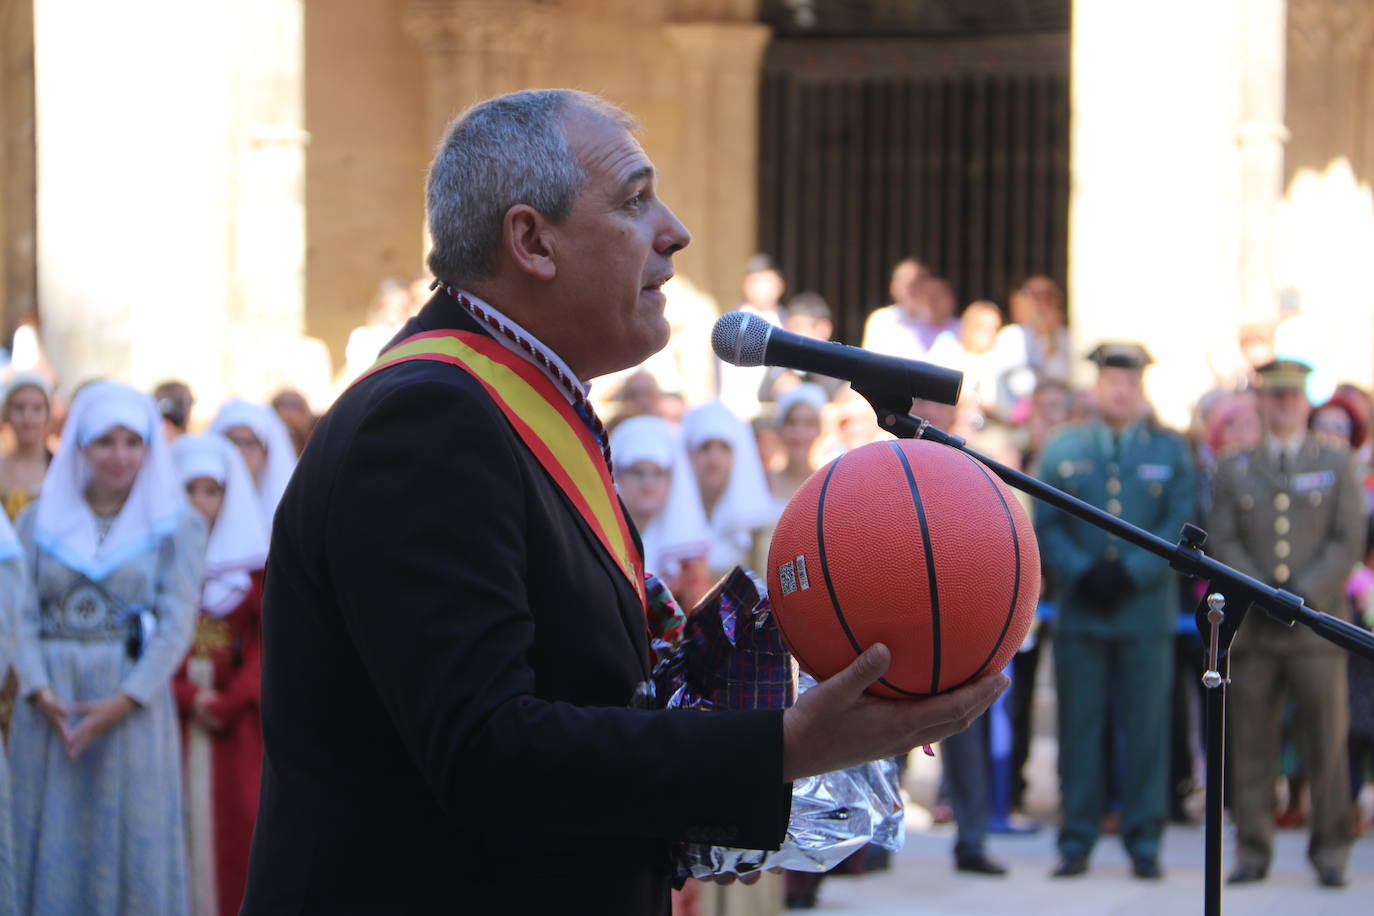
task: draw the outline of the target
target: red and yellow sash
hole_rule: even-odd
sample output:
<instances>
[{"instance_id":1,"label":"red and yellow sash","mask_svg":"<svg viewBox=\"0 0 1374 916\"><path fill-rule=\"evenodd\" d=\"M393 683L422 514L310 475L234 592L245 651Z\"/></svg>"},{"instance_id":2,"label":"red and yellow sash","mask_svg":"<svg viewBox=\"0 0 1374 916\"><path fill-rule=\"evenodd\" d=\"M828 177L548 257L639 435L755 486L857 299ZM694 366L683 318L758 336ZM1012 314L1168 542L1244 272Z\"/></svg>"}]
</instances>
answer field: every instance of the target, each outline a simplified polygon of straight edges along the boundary
<instances>
[{"instance_id":1,"label":"red and yellow sash","mask_svg":"<svg viewBox=\"0 0 1374 916\"><path fill-rule=\"evenodd\" d=\"M501 410L515 431L570 501L633 588L642 606L646 605L643 560L633 541L598 441L570 403L546 375L534 365L486 335L453 330L414 334L388 350L358 380L396 364L423 359L457 366L478 380Z\"/></svg>"}]
</instances>

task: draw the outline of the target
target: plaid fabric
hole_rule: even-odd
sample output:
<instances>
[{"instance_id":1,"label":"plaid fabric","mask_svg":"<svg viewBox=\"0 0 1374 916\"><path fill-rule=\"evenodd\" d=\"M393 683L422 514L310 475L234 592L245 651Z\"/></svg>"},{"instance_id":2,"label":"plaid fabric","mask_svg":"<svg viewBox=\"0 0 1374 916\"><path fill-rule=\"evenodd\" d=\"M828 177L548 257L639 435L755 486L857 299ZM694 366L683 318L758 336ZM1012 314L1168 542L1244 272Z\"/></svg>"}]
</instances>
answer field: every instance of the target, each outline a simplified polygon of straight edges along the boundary
<instances>
[{"instance_id":1,"label":"plaid fabric","mask_svg":"<svg viewBox=\"0 0 1374 916\"><path fill-rule=\"evenodd\" d=\"M667 587L657 576L651 573L645 573L645 579L647 610L647 620L651 642L675 645L681 638L685 617L676 600Z\"/></svg>"},{"instance_id":2,"label":"plaid fabric","mask_svg":"<svg viewBox=\"0 0 1374 916\"><path fill-rule=\"evenodd\" d=\"M796 699L796 665L785 647L772 613L765 586L748 571L738 566L719 581L688 616L678 648L658 665L653 675L657 697L667 698L666 707L710 710L773 709L789 707Z\"/></svg>"}]
</instances>

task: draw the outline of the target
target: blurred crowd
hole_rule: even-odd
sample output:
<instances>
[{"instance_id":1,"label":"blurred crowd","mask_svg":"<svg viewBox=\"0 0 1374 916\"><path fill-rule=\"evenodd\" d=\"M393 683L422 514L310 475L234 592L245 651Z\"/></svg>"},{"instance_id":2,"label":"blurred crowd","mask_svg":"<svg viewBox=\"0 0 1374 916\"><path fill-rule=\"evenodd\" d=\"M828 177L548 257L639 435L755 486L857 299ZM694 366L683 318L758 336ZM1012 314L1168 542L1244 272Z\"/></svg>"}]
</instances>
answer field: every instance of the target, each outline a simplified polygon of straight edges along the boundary
<instances>
[{"instance_id":1,"label":"blurred crowd","mask_svg":"<svg viewBox=\"0 0 1374 916\"><path fill-rule=\"evenodd\" d=\"M262 744L257 715L262 580L273 513L322 405L289 388L265 403L198 405L188 385L170 380L145 393L115 381L88 382L64 399L30 329L21 333L5 372L0 461L0 671L10 671L0 717L9 750L0 763L0 912L77 913L81 900L110 899L116 912L237 913L257 799ZM917 401L912 410L989 458L1037 476L1173 541L1180 520L1226 532L1218 556L1345 619L1374 625L1370 395L1345 383L1312 401L1311 354L1280 352L1274 327L1237 328L1240 369L1198 395L1190 429L1171 433L1158 424L1141 383L1150 355L1128 340L1095 349L1096 384L1074 388L1063 294L1049 275L1027 276L1001 302L968 302L921 261L908 257L893 267L889 299L867 315L862 346L964 372L964 395L956 406ZM1037 522L1046 575L1039 619L1014 662L1004 729L975 726L969 747L950 747L948 760L988 776L947 786L935 815L958 820L955 867L992 876L1005 871L981 845L989 828L1032 829L1022 817L1034 687L1043 646L1058 638L1054 663L1108 698L1091 711L1060 703L1061 744L1081 759L1060 766L1066 808L1057 875L1081 874L1098 833L1120 831L1142 878L1157 877L1157 829L1167 817L1186 820L1198 780L1200 640L1191 622L1198 590L1107 540L1095 541L1026 501ZM608 425L617 487L643 538L646 562L688 607L736 563L763 571L771 532L789 499L817 468L842 453L886 437L865 399L841 380L769 367L741 368L718 362L706 342L716 311L681 279L668 297L674 340L647 364L595 382L590 398ZM1374 673L1351 659L1349 671L1322 655L1341 675L1308 682L1287 668L1254 669L1276 705L1275 734L1253 735L1260 789L1232 795L1260 812L1236 816L1250 829L1249 881L1264 877L1266 829L1313 820L1314 838L1344 831L1346 843L1366 826L1354 802L1374 763ZM817 341L835 333L830 305L814 292L789 293L779 266L761 255L747 263L737 308ZM429 297L427 276L384 282L364 323L349 336L341 382L357 377ZM1282 538L1259 549L1245 534L1262 490L1251 474L1270 454L1328 462L1275 475L1272 502L1336 510L1331 524L1306 536L1320 557L1285 532L1304 523L1297 506L1267 521ZM1125 688L1132 668L1083 673L1141 632L1164 648L1155 670L1160 689L1138 697ZM815 905L818 879L789 875L786 905ZM1160 723L1159 742L1127 742L1142 709ZM1340 711L1321 733L1303 727L1315 702ZM1334 846L1331 859L1315 863L1323 882L1339 880L1343 862ZM1341 588L1324 591L1307 569L1326 562ZM1337 770L1345 779L1337 802L1328 783ZM1132 806L1157 794L1160 811Z\"/></svg>"}]
</instances>

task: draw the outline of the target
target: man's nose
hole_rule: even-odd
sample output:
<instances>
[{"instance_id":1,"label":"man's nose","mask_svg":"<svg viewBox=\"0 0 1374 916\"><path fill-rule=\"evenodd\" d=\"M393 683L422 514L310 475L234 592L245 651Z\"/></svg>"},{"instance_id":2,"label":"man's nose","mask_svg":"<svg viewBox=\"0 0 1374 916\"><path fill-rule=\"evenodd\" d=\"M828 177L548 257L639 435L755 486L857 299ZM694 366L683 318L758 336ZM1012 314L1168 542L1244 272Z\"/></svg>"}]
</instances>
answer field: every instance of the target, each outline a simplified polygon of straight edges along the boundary
<instances>
[{"instance_id":1,"label":"man's nose","mask_svg":"<svg viewBox=\"0 0 1374 916\"><path fill-rule=\"evenodd\" d=\"M670 255L686 247L691 241L691 234L685 226L665 203L663 207L664 222L657 236L655 249L662 255Z\"/></svg>"}]
</instances>

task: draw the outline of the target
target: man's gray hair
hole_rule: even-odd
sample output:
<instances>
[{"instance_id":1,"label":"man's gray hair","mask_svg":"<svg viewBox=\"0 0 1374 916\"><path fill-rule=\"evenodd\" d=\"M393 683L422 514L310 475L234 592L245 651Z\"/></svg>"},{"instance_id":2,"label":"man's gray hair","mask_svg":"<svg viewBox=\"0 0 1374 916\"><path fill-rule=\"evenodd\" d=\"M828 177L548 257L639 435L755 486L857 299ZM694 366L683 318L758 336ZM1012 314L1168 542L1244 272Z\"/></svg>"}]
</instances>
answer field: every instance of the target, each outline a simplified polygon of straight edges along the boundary
<instances>
[{"instance_id":1,"label":"man's gray hair","mask_svg":"<svg viewBox=\"0 0 1374 916\"><path fill-rule=\"evenodd\" d=\"M628 114L598 96L574 89L524 90L490 99L469 108L450 125L431 166L427 187L427 211L433 246L427 261L434 277L459 287L492 277L496 271L504 218L511 207L524 203L559 224L569 217L575 199L589 180L585 168L569 148L561 118L571 106L580 106L600 114L631 132L638 126Z\"/></svg>"}]
</instances>

